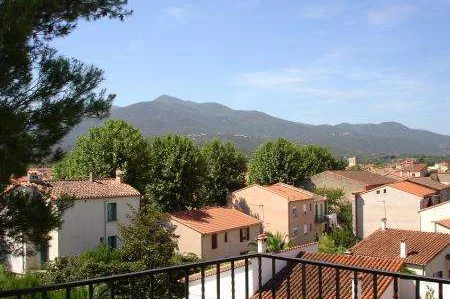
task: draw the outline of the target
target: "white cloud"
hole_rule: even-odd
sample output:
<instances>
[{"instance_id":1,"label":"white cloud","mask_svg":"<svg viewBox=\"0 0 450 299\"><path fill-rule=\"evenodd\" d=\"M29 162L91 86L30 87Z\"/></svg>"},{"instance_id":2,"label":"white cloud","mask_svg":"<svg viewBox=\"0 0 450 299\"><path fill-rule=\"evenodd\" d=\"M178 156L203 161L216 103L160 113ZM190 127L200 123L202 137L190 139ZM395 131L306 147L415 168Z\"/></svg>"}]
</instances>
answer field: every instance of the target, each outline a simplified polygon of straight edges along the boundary
<instances>
[{"instance_id":1,"label":"white cloud","mask_svg":"<svg viewBox=\"0 0 450 299\"><path fill-rule=\"evenodd\" d=\"M396 25L405 21L413 14L416 12L417 8L416 6L408 4L403 5L398 5L388 6L381 9L373 9L368 11L367 16L369 23L373 25L382 26L391 26Z\"/></svg>"},{"instance_id":2,"label":"white cloud","mask_svg":"<svg viewBox=\"0 0 450 299\"><path fill-rule=\"evenodd\" d=\"M319 18L319 19L331 17L340 13L344 10L344 6L342 5L333 5L329 4L331 5L322 5L312 6L306 7L302 10L300 15L305 18Z\"/></svg>"},{"instance_id":3,"label":"white cloud","mask_svg":"<svg viewBox=\"0 0 450 299\"><path fill-rule=\"evenodd\" d=\"M161 21L164 23L169 23L186 24L188 20L189 20L191 16L190 12L186 9L178 6L170 6L165 9L164 9L162 14L161 17Z\"/></svg>"}]
</instances>

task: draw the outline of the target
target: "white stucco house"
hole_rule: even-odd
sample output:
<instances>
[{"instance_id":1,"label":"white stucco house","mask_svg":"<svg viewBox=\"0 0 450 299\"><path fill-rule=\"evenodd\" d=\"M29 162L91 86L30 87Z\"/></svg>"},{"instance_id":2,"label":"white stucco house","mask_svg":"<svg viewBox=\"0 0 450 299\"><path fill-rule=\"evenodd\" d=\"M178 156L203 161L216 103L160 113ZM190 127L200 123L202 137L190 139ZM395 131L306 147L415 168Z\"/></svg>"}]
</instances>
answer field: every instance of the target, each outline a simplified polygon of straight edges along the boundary
<instances>
[{"instance_id":1,"label":"white stucco house","mask_svg":"<svg viewBox=\"0 0 450 299\"><path fill-rule=\"evenodd\" d=\"M448 201L443 203L435 205L431 207L423 209L419 211L420 223L420 230L427 232L439 232L450 233L450 201Z\"/></svg>"},{"instance_id":2,"label":"white stucco house","mask_svg":"<svg viewBox=\"0 0 450 299\"><path fill-rule=\"evenodd\" d=\"M400 229L405 229L420 230L420 222L419 211L426 208L441 202L441 195L440 191L408 181L401 181L386 185L384 185L367 191L355 192L355 219L356 235L360 238L364 238L368 236L379 228L381 219L386 218L390 227Z\"/></svg>"},{"instance_id":3,"label":"white stucco house","mask_svg":"<svg viewBox=\"0 0 450 299\"><path fill-rule=\"evenodd\" d=\"M94 249L102 243L111 248L119 247L118 234L118 222L126 225L129 221L128 215L134 210L139 209L141 195L137 190L122 181L122 174L119 170L115 178L68 180L57 180L43 181L38 178L29 175L30 180L16 187L31 189L35 186L43 186L51 193L51 198L55 199L64 194L74 197L74 205L63 213L63 223L60 229L55 230L50 233L51 239L46 249L34 254L27 253L27 244L23 244L23 253L18 255L11 255L7 257L7 269L15 273L23 273L29 270L40 269L41 265L56 258L69 255L77 255L88 249Z\"/></svg>"}]
</instances>

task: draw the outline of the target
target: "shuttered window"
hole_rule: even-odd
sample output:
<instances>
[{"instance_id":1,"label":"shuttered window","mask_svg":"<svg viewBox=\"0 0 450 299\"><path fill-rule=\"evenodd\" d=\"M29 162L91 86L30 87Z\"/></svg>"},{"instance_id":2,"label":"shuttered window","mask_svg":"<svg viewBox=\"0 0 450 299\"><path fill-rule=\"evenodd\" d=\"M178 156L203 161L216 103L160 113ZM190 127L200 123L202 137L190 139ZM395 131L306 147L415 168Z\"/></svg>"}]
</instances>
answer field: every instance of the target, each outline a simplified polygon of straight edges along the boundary
<instances>
[{"instance_id":1,"label":"shuttered window","mask_svg":"<svg viewBox=\"0 0 450 299\"><path fill-rule=\"evenodd\" d=\"M217 234L212 234L212 249L216 249L218 247L217 240Z\"/></svg>"},{"instance_id":2,"label":"shuttered window","mask_svg":"<svg viewBox=\"0 0 450 299\"><path fill-rule=\"evenodd\" d=\"M107 203L107 221L117 221L117 204L115 203Z\"/></svg>"}]
</instances>

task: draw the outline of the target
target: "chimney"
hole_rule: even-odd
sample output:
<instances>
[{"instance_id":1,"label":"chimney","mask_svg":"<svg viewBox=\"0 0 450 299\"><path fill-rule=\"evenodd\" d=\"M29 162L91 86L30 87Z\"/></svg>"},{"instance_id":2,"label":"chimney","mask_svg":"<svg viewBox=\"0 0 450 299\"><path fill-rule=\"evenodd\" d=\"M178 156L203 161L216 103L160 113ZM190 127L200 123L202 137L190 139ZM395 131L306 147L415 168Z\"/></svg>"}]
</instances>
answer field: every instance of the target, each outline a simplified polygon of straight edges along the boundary
<instances>
[{"instance_id":1,"label":"chimney","mask_svg":"<svg viewBox=\"0 0 450 299\"><path fill-rule=\"evenodd\" d=\"M260 253L264 254L266 253L267 245L267 234L263 233L263 234L258 235L257 240L257 252Z\"/></svg>"},{"instance_id":2,"label":"chimney","mask_svg":"<svg viewBox=\"0 0 450 299\"><path fill-rule=\"evenodd\" d=\"M115 179L116 183L123 183L124 172L120 169L117 169L116 172L116 177Z\"/></svg>"},{"instance_id":3,"label":"chimney","mask_svg":"<svg viewBox=\"0 0 450 299\"><path fill-rule=\"evenodd\" d=\"M362 274L357 274L356 279L353 272L352 277L352 298L358 299L362 299Z\"/></svg>"},{"instance_id":4,"label":"chimney","mask_svg":"<svg viewBox=\"0 0 450 299\"><path fill-rule=\"evenodd\" d=\"M386 230L387 226L387 218L382 218L381 221L381 230L384 231Z\"/></svg>"},{"instance_id":5,"label":"chimney","mask_svg":"<svg viewBox=\"0 0 450 299\"><path fill-rule=\"evenodd\" d=\"M90 182L94 182L94 175L92 171L89 173L89 180Z\"/></svg>"},{"instance_id":6,"label":"chimney","mask_svg":"<svg viewBox=\"0 0 450 299\"><path fill-rule=\"evenodd\" d=\"M349 249L348 249L343 253L348 256L352 256L353 254L353 252Z\"/></svg>"},{"instance_id":7,"label":"chimney","mask_svg":"<svg viewBox=\"0 0 450 299\"><path fill-rule=\"evenodd\" d=\"M41 181L42 180L42 176L41 176L36 172L32 171L28 171L30 172L27 172L27 182L30 183L37 183Z\"/></svg>"},{"instance_id":8,"label":"chimney","mask_svg":"<svg viewBox=\"0 0 450 299\"><path fill-rule=\"evenodd\" d=\"M400 244L400 257L402 258L406 258L407 256L407 245L405 240L402 240Z\"/></svg>"}]
</instances>

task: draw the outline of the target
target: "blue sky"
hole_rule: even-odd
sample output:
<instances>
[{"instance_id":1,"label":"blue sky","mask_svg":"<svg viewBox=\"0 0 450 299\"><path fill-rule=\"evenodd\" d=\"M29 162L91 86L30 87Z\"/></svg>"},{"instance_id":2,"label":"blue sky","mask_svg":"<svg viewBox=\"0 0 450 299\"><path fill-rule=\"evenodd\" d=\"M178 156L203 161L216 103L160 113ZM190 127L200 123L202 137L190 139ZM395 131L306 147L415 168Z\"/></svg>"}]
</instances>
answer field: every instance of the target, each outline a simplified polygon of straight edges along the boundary
<instances>
[{"instance_id":1,"label":"blue sky","mask_svg":"<svg viewBox=\"0 0 450 299\"><path fill-rule=\"evenodd\" d=\"M117 94L115 105L123 106L140 101L150 101L162 93L197 102L218 102L236 109L259 110L281 118L312 124L358 123L396 121L415 128L421 128L450 135L450 0L402 1L365 0L342 1L197 0L193 1L163 1L129 0L129 6L135 13L124 22L104 20L91 23L82 23L69 37L55 41L55 46L61 53L98 66L106 72L104 86L109 91Z\"/></svg>"}]
</instances>

